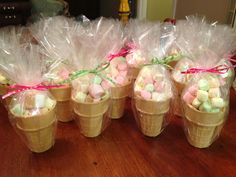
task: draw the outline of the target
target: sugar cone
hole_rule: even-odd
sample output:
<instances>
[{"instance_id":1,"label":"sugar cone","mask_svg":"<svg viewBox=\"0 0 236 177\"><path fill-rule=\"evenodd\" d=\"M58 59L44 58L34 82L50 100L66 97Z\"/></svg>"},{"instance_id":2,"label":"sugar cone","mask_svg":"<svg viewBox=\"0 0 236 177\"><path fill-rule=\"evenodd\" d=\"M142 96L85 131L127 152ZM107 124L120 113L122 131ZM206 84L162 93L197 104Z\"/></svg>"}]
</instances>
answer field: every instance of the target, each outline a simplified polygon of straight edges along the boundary
<instances>
[{"instance_id":1,"label":"sugar cone","mask_svg":"<svg viewBox=\"0 0 236 177\"><path fill-rule=\"evenodd\" d=\"M43 114L29 117L19 117L15 115L12 115L16 125L15 126L20 135L24 140L28 148L33 152L39 153L42 152L46 151L52 147L54 145L55 139L56 123L57 123L56 119L55 108Z\"/></svg>"},{"instance_id":2,"label":"sugar cone","mask_svg":"<svg viewBox=\"0 0 236 177\"><path fill-rule=\"evenodd\" d=\"M208 113L199 111L194 108L190 105L184 104L185 116L184 121L185 131L188 141L192 146L200 148L205 148L210 146L218 136L220 133L224 123L225 119L225 110L218 113Z\"/></svg>"},{"instance_id":3,"label":"sugar cone","mask_svg":"<svg viewBox=\"0 0 236 177\"><path fill-rule=\"evenodd\" d=\"M176 87L177 95L174 101L174 105L175 109L174 110L174 114L180 117L184 117L183 110L182 102L181 98L182 92L185 86L185 84L178 82L173 79L175 86Z\"/></svg>"},{"instance_id":4,"label":"sugar cone","mask_svg":"<svg viewBox=\"0 0 236 177\"><path fill-rule=\"evenodd\" d=\"M73 110L70 99L71 95L71 86L65 86L67 87L57 88L50 89L50 93L53 95L57 102L56 112L57 114L57 119L62 122L68 122L72 120L73 120Z\"/></svg>"},{"instance_id":5,"label":"sugar cone","mask_svg":"<svg viewBox=\"0 0 236 177\"><path fill-rule=\"evenodd\" d=\"M94 103L84 102L77 102L72 98L74 106L75 118L75 119L79 126L83 135L87 137L95 137L101 134L102 131L104 126L104 120L106 117L106 112L108 111L109 105L109 97L107 96L106 98L99 102Z\"/></svg>"},{"instance_id":6,"label":"sugar cone","mask_svg":"<svg viewBox=\"0 0 236 177\"><path fill-rule=\"evenodd\" d=\"M141 130L144 135L151 137L155 137L159 135L163 129L163 125L165 120L165 116L166 114L169 110L170 101L169 99L165 101L161 102L150 101L139 98L135 98L135 107L137 110L137 117L139 121Z\"/></svg>"},{"instance_id":7,"label":"sugar cone","mask_svg":"<svg viewBox=\"0 0 236 177\"><path fill-rule=\"evenodd\" d=\"M122 117L124 113L126 103L126 99L129 95L131 86L131 82L128 82L127 84L123 86L113 87L111 89L111 106L109 112L109 117L113 119L118 119Z\"/></svg>"}]
</instances>

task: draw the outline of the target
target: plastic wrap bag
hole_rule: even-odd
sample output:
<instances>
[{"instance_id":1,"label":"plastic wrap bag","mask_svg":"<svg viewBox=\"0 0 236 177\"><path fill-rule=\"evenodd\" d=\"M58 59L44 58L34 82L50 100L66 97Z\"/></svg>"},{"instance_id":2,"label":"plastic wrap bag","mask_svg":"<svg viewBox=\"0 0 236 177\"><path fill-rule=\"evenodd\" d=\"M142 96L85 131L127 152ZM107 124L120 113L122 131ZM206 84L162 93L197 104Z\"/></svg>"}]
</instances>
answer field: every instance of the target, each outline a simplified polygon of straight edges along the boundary
<instances>
[{"instance_id":1,"label":"plastic wrap bag","mask_svg":"<svg viewBox=\"0 0 236 177\"><path fill-rule=\"evenodd\" d=\"M231 71L228 69L232 68L232 65L227 65L224 60L224 56L229 54L235 47L235 35L229 27L221 25L219 26L206 23L202 25L200 24L197 25L198 29L193 28L196 39L192 39L193 37L186 38L186 42L183 37L182 49L191 49L188 56L194 60L194 67L188 69L181 74L192 74L192 80L186 84L186 87L183 91L182 96L184 112L184 126L186 135L189 142L192 145L199 148L205 148L211 145L219 135L226 119L228 115L229 107L229 89L232 83L232 79L224 76ZM191 31L187 32L191 34ZM227 31L227 34L223 33Z\"/></svg>"},{"instance_id":2,"label":"plastic wrap bag","mask_svg":"<svg viewBox=\"0 0 236 177\"><path fill-rule=\"evenodd\" d=\"M72 100L74 104L74 111L76 115L75 119L79 126L82 134L87 137L95 137L101 134L101 133L109 124L110 120L108 116L110 101L110 90L107 86L110 84L115 84L115 81L108 75L110 63L107 60L108 56L113 53L117 53L120 49L120 44L113 40L117 40L117 26L116 21L100 18L99 20L93 21L85 27L85 35L77 35L77 49L75 55L77 55L77 60L75 57L74 64L77 68L77 71L71 74L70 77L72 81L73 90L72 88Z\"/></svg>"},{"instance_id":3,"label":"plastic wrap bag","mask_svg":"<svg viewBox=\"0 0 236 177\"><path fill-rule=\"evenodd\" d=\"M176 56L168 56L167 52L168 50L168 41L163 41L161 29L157 27L152 35L153 35L149 44L145 50L145 54L147 59L149 59L149 64L146 64L141 70L135 82L134 87L134 96L132 101L132 105L136 120L139 127L142 133L147 136L151 137L155 137L159 135L168 123L171 116L171 110L172 100L175 96L174 97L175 93L168 68L169 67L168 62L174 60Z\"/></svg>"},{"instance_id":4,"label":"plastic wrap bag","mask_svg":"<svg viewBox=\"0 0 236 177\"><path fill-rule=\"evenodd\" d=\"M34 35L38 42L42 47L42 52L46 57L47 63L46 74L44 75L45 83L54 84L58 84L69 77L69 75L74 69L70 62L70 58L74 56L73 55L74 50L76 50L75 45L73 41L73 35L77 29L78 25L73 19L61 16L54 17L43 19L35 24L31 25L30 29L33 35ZM59 121L63 122L67 122L73 120L73 113L71 99L71 83L66 83L68 84L64 84L64 87L50 89L51 93L57 101L57 117Z\"/></svg>"},{"instance_id":5,"label":"plastic wrap bag","mask_svg":"<svg viewBox=\"0 0 236 177\"><path fill-rule=\"evenodd\" d=\"M43 73L44 65L38 50L39 50L37 46L23 44L19 45L13 42L9 48L1 48L0 55L0 71L4 74L16 84L11 85L11 91L3 97L11 96L12 94L13 97L8 108L10 121L17 132L21 137L24 141L26 145L31 151L36 152L43 152L49 149L54 145L55 139L55 134L57 122L55 111L56 102L47 90L48 86L41 85L43 78Z\"/></svg>"},{"instance_id":6,"label":"plastic wrap bag","mask_svg":"<svg viewBox=\"0 0 236 177\"><path fill-rule=\"evenodd\" d=\"M131 19L125 28L125 35L127 36L127 40L126 45L131 48L131 52L126 56L126 58L129 68L129 77L134 80L135 80L143 64L145 64L147 61L144 54L144 48L149 45L150 40L152 40L152 35L154 28L155 25L160 26L160 22L153 23L155 22L142 21L134 19Z\"/></svg>"},{"instance_id":7,"label":"plastic wrap bag","mask_svg":"<svg viewBox=\"0 0 236 177\"><path fill-rule=\"evenodd\" d=\"M186 85L191 79L193 75L191 74L182 74L180 73L187 70L190 68L196 67L205 66L209 65L211 67L219 65L223 65L232 66L231 62L224 59L225 55L229 54L235 45L234 38L234 34L230 28L224 25L216 25L216 23L208 23L204 17L188 16L187 20L177 23L176 30L177 28L176 37L177 35L176 44L184 57L180 60L177 64L172 72L172 77L177 89L178 95L177 99L175 101L175 114L179 116L183 116L183 112L181 102L181 95L183 90ZM221 60L214 61L210 61L208 65L209 61L205 60L204 63L199 62L199 55L205 50L213 51L212 55L218 55L215 58L221 57ZM228 84L232 84L232 79L234 76L234 69L230 69L225 73L221 75Z\"/></svg>"}]
</instances>

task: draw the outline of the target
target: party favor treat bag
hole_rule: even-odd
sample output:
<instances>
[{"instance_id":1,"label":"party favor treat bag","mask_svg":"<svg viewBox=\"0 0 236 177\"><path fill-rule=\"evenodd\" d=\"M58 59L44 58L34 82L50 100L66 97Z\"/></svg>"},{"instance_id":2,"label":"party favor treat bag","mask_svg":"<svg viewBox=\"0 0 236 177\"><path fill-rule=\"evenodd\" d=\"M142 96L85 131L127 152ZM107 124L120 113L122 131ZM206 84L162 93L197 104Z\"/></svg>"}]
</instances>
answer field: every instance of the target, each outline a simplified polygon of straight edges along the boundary
<instances>
[{"instance_id":1,"label":"party favor treat bag","mask_svg":"<svg viewBox=\"0 0 236 177\"><path fill-rule=\"evenodd\" d=\"M43 19L35 24L31 25L30 30L37 40L42 47L43 54L46 56L47 64L46 72L45 77L45 83L54 84L58 84L69 77L69 73L73 72L73 68L69 62L73 52L75 50L74 45L72 39L72 35L76 29L77 23L72 19L61 16L54 17ZM58 120L62 122L67 122L73 120L73 111L71 101L71 83L68 83L63 86L64 87L48 89L57 101L56 111Z\"/></svg>"},{"instance_id":2,"label":"party favor treat bag","mask_svg":"<svg viewBox=\"0 0 236 177\"><path fill-rule=\"evenodd\" d=\"M55 111L56 103L52 96L48 93L47 89L54 86L45 86L41 84L43 77L43 64L39 54L38 48L34 46L28 45L23 45L19 46L12 46L14 50L9 49L5 50L1 49L1 53L0 66L1 71L16 84L10 86L12 90L2 97L5 98L9 96L13 96L12 100L8 108L9 113L10 121L17 132L23 140L28 148L33 152L37 152L37 153L46 151L51 148L54 144L55 140L55 134L57 122Z\"/></svg>"},{"instance_id":3,"label":"party favor treat bag","mask_svg":"<svg viewBox=\"0 0 236 177\"><path fill-rule=\"evenodd\" d=\"M101 18L97 20L90 22L85 28L85 34L81 35L77 33L76 41L78 49L76 50L74 55L76 56L73 61L78 71L73 72L70 76L70 80L72 80L72 99L74 106L74 111L76 115L75 119L79 126L82 134L87 137L95 137L101 134L104 129L108 126L109 120L108 114L110 102L110 88L115 82L110 74L110 70L109 69L110 63L107 59L110 54L117 53L120 49L121 45L113 39L117 39L117 35L115 34L117 29L116 21Z\"/></svg>"}]
</instances>

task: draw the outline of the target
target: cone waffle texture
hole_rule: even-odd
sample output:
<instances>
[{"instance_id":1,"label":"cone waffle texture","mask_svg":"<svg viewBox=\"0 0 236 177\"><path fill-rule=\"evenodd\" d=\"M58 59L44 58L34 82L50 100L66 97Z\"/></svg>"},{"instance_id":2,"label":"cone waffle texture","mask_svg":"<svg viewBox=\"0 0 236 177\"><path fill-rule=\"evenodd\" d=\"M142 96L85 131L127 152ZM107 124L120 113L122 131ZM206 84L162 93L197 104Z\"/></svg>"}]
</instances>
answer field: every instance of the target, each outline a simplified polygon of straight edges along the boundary
<instances>
[{"instance_id":1,"label":"cone waffle texture","mask_svg":"<svg viewBox=\"0 0 236 177\"><path fill-rule=\"evenodd\" d=\"M16 125L15 126L20 135L24 140L29 149L33 152L37 152L38 153L46 151L51 148L54 144L55 140L55 134L57 122L56 117L55 111L55 108L43 114L29 117L17 117L19 116L12 115Z\"/></svg>"},{"instance_id":2,"label":"cone waffle texture","mask_svg":"<svg viewBox=\"0 0 236 177\"><path fill-rule=\"evenodd\" d=\"M129 95L131 87L131 82L128 82L127 84L123 86L113 87L111 89L111 104L109 112L109 117L114 119L118 119L122 117L124 113L126 103L126 99Z\"/></svg>"},{"instance_id":3,"label":"cone waffle texture","mask_svg":"<svg viewBox=\"0 0 236 177\"><path fill-rule=\"evenodd\" d=\"M210 146L215 140L219 135L223 126L225 119L225 110L218 113L208 113L199 111L190 105L184 104L185 116L184 121L185 131L188 141L192 146L200 148L205 148Z\"/></svg>"},{"instance_id":4,"label":"cone waffle texture","mask_svg":"<svg viewBox=\"0 0 236 177\"><path fill-rule=\"evenodd\" d=\"M95 137L101 134L102 131L105 126L104 123L105 123L106 115L107 112L109 107L109 98L107 95L107 97L102 100L102 101L94 103L84 102L76 102L72 97L73 102L74 106L73 104L75 115L75 119L79 126L82 134L87 137Z\"/></svg>"},{"instance_id":5,"label":"cone waffle texture","mask_svg":"<svg viewBox=\"0 0 236 177\"><path fill-rule=\"evenodd\" d=\"M166 114L169 110L170 101L169 99L165 101L161 102L157 102L149 100L145 100L140 98L135 98L135 107L137 111L137 117L140 124L140 127L143 134L150 137L155 137L159 135L163 129L163 127L165 120L165 116Z\"/></svg>"},{"instance_id":6,"label":"cone waffle texture","mask_svg":"<svg viewBox=\"0 0 236 177\"><path fill-rule=\"evenodd\" d=\"M71 86L65 86L67 87L57 88L50 89L50 93L53 95L57 102L56 112L57 116L57 119L62 122L68 122L72 120L73 120L73 110L72 105L70 100L71 94Z\"/></svg>"},{"instance_id":7,"label":"cone waffle texture","mask_svg":"<svg viewBox=\"0 0 236 177\"><path fill-rule=\"evenodd\" d=\"M185 84L177 82L174 80L174 83L177 91L177 95L174 101L174 105L175 109L174 110L174 114L180 117L183 117L184 116L182 102L181 98L182 92L185 86Z\"/></svg>"}]
</instances>

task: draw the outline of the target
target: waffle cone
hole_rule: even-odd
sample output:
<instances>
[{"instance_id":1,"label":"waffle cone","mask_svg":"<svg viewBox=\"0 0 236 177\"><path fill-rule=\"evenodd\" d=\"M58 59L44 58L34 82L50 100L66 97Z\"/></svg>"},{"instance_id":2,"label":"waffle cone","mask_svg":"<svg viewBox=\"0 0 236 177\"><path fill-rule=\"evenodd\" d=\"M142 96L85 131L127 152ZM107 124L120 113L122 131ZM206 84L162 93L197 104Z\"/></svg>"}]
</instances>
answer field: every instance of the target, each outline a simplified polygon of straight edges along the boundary
<instances>
[{"instance_id":1,"label":"waffle cone","mask_svg":"<svg viewBox=\"0 0 236 177\"><path fill-rule=\"evenodd\" d=\"M177 95L174 101L175 108L174 110L174 114L180 117L184 117L184 115L182 107L182 102L181 98L182 92L185 87L185 84L178 82L173 79L176 89L177 93Z\"/></svg>"},{"instance_id":2,"label":"waffle cone","mask_svg":"<svg viewBox=\"0 0 236 177\"><path fill-rule=\"evenodd\" d=\"M131 86L131 82L128 82L127 84L123 86L113 87L111 89L111 106L109 112L109 117L113 119L118 119L122 117L124 113L126 103L126 99L129 95Z\"/></svg>"},{"instance_id":3,"label":"waffle cone","mask_svg":"<svg viewBox=\"0 0 236 177\"><path fill-rule=\"evenodd\" d=\"M151 137L155 137L159 135L163 129L163 125L166 113L169 111L170 100L169 99L165 101L161 102L150 101L138 98L135 98L135 106L137 110L137 117L139 121L141 130L144 135Z\"/></svg>"},{"instance_id":4,"label":"waffle cone","mask_svg":"<svg viewBox=\"0 0 236 177\"><path fill-rule=\"evenodd\" d=\"M205 148L210 146L218 136L220 133L224 123L225 114L225 110L219 113L211 113L201 112L197 110L190 105L184 105L185 115L184 122L185 130L188 141L192 146L200 148Z\"/></svg>"},{"instance_id":5,"label":"waffle cone","mask_svg":"<svg viewBox=\"0 0 236 177\"><path fill-rule=\"evenodd\" d=\"M56 110L57 115L57 119L62 122L68 122L72 120L73 120L73 110L70 99L71 95L71 86L66 86L68 87L56 88L50 89L50 93L53 95L57 102L57 108L56 106L57 112Z\"/></svg>"},{"instance_id":6,"label":"waffle cone","mask_svg":"<svg viewBox=\"0 0 236 177\"><path fill-rule=\"evenodd\" d=\"M51 148L54 144L55 140L56 120L55 109L51 110L46 113L40 115L29 117L18 117L13 115L13 119L15 119L16 123L16 128L25 141L27 146L32 152L36 152L38 153L46 151Z\"/></svg>"},{"instance_id":7,"label":"waffle cone","mask_svg":"<svg viewBox=\"0 0 236 177\"><path fill-rule=\"evenodd\" d=\"M95 137L101 134L103 127L105 117L109 107L109 97L107 97L107 98L101 101L96 103L80 102L76 102L76 101L72 99L74 104L75 119L78 124L79 124L81 131L82 134L87 137Z\"/></svg>"}]
</instances>

